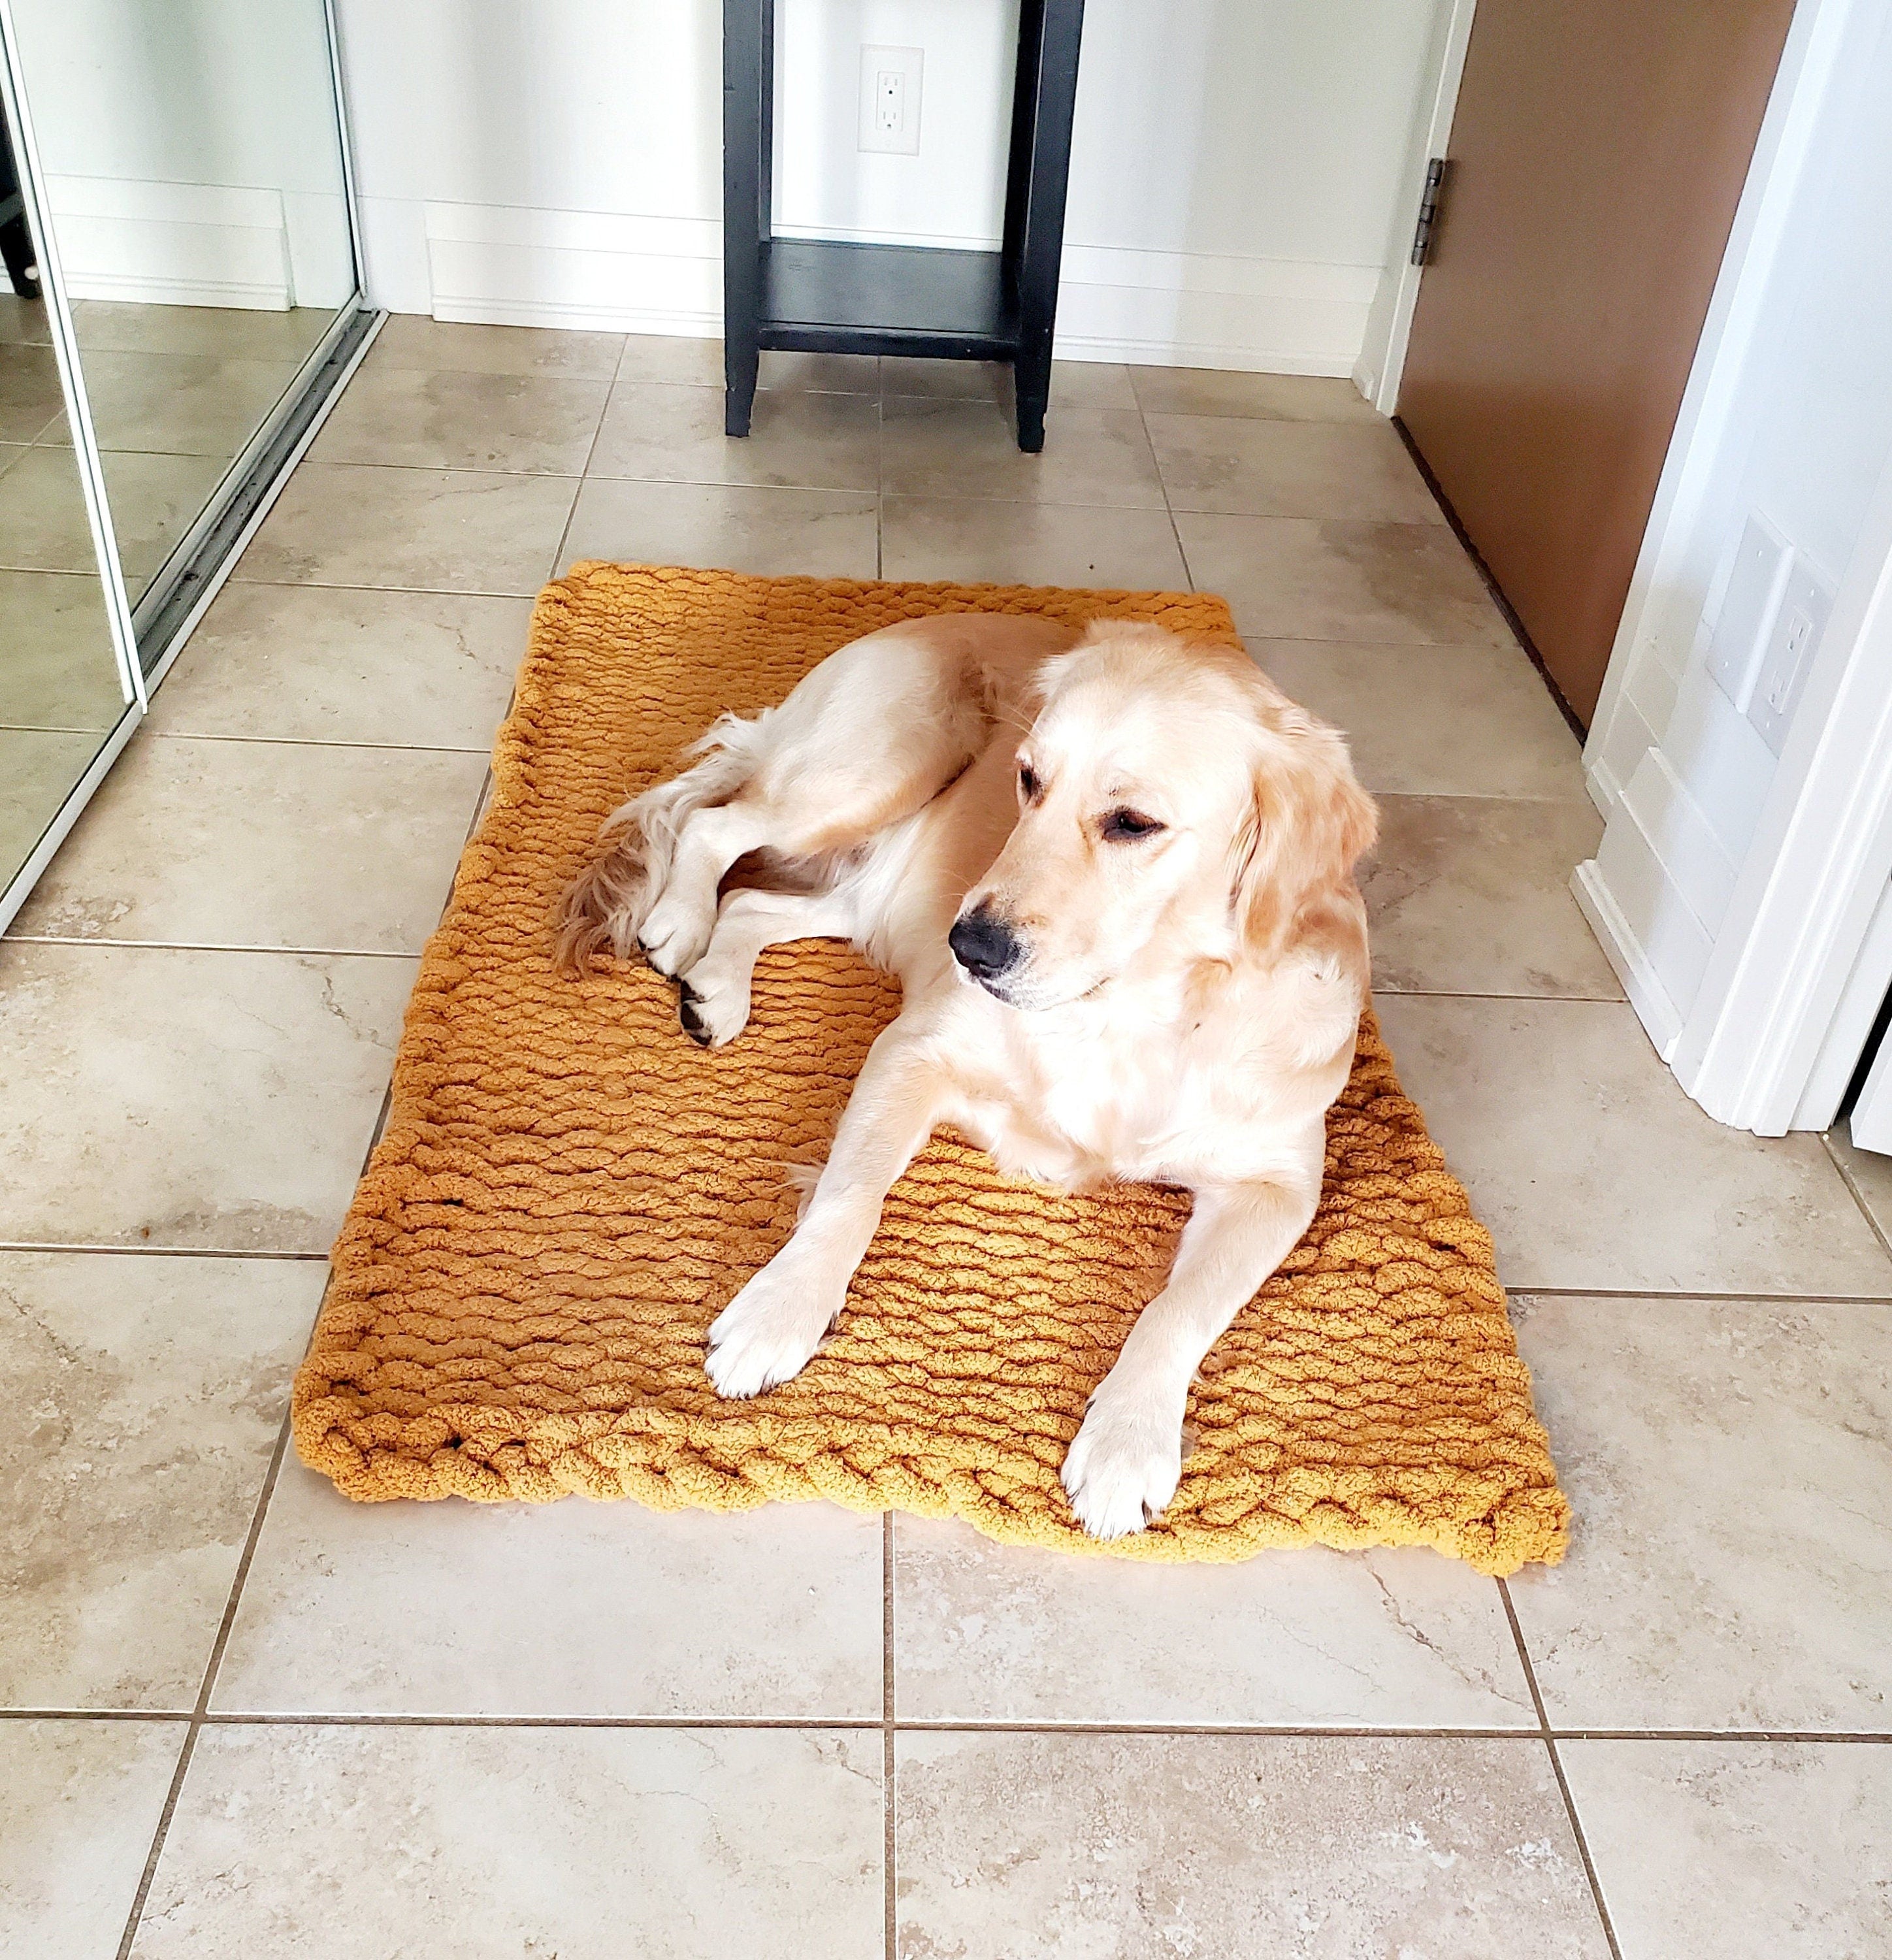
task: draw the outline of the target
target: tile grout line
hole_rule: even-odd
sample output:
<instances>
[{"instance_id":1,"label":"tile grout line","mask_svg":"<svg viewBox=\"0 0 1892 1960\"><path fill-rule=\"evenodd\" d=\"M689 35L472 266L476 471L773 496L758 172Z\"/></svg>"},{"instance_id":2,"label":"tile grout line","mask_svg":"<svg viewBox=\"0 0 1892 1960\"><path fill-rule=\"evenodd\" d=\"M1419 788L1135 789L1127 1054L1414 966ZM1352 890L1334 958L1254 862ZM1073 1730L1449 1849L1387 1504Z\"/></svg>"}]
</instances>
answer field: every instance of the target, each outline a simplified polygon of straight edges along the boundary
<instances>
[{"instance_id":1,"label":"tile grout line","mask_svg":"<svg viewBox=\"0 0 1892 1960\"><path fill-rule=\"evenodd\" d=\"M612 380L607 383L605 399L583 464L574 480L571 500L542 584L558 578L565 550L575 517L577 504L586 486L605 418L609 410L612 396L617 386L617 377L622 367L625 349L622 345Z\"/></svg>"},{"instance_id":2,"label":"tile grout line","mask_svg":"<svg viewBox=\"0 0 1892 1960\"><path fill-rule=\"evenodd\" d=\"M1889 1239L1872 1212L1849 1169L1833 1144L1830 1131L1821 1133L1822 1147L1874 1236L1888 1255L1892 1256L1892 1239Z\"/></svg>"},{"instance_id":3,"label":"tile grout line","mask_svg":"<svg viewBox=\"0 0 1892 1960\"><path fill-rule=\"evenodd\" d=\"M877 1717L812 1715L796 1717L509 1715L358 1711L342 1713L235 1708L205 1711L199 1727L610 1730L676 1732L720 1730L871 1735L884 1733L889 1725ZM1340 1726L981 1720L962 1718L899 1721L892 1725L895 1736L928 1734L1174 1738L1188 1740L1244 1739L1438 1741L1535 1744L1547 1739L1539 1727L1458 1728ZM1892 1748L1892 1731L1661 1730L1585 1729L1549 1730L1548 1739L1556 1742L1599 1741L1690 1746L1780 1745ZM0 1709L0 1720L176 1724L196 1720L192 1710L23 1707Z\"/></svg>"},{"instance_id":4,"label":"tile grout line","mask_svg":"<svg viewBox=\"0 0 1892 1960\"><path fill-rule=\"evenodd\" d=\"M1148 417L1133 374L1130 380L1131 394L1163 498L1163 506L1184 571L1187 589L1192 593L1197 591L1194 572L1182 542L1169 488L1148 424ZM1239 622L1235 627L1239 638L1242 634ZM1229 606L1229 617L1233 620L1233 606Z\"/></svg>"},{"instance_id":5,"label":"tile grout line","mask_svg":"<svg viewBox=\"0 0 1892 1960\"><path fill-rule=\"evenodd\" d=\"M179 1757L116 1952L116 1960L129 1960L199 1737L205 1725L210 1698L234 1623L240 1599L289 1441L292 1415L285 1408L275 1444L231 1586L222 1618L205 1669Z\"/></svg>"},{"instance_id":6,"label":"tile grout line","mask_svg":"<svg viewBox=\"0 0 1892 1960\"><path fill-rule=\"evenodd\" d=\"M1573 1797L1566 1778L1519 1620L1506 1580L1500 1577L1496 1583L1537 1719L1541 1738L1547 1751L1611 1959L1623 1959Z\"/></svg>"},{"instance_id":7,"label":"tile grout line","mask_svg":"<svg viewBox=\"0 0 1892 1960\"><path fill-rule=\"evenodd\" d=\"M0 944L35 944L84 947L108 950L183 951L225 954L264 955L301 958L419 959L424 949L380 949L125 939L102 937L27 934L8 931L0 940Z\"/></svg>"},{"instance_id":8,"label":"tile grout line","mask_svg":"<svg viewBox=\"0 0 1892 1960\"><path fill-rule=\"evenodd\" d=\"M882 1758L883 1806L882 1830L884 1960L896 1960L896 1807L895 1624L895 1522L892 1509L882 1512Z\"/></svg>"},{"instance_id":9,"label":"tile grout line","mask_svg":"<svg viewBox=\"0 0 1892 1960\"><path fill-rule=\"evenodd\" d=\"M205 1246L0 1239L0 1254L42 1254L168 1257L297 1262L326 1262L327 1252L283 1249L251 1249Z\"/></svg>"}]
</instances>

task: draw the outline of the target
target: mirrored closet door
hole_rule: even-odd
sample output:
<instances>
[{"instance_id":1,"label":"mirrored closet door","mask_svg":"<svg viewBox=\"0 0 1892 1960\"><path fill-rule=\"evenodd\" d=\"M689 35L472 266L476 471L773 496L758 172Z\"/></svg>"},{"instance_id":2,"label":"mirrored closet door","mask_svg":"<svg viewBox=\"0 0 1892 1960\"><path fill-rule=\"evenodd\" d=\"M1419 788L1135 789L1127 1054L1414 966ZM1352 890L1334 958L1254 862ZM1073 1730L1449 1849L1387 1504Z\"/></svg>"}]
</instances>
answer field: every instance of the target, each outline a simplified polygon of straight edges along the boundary
<instances>
[{"instance_id":1,"label":"mirrored closet door","mask_svg":"<svg viewBox=\"0 0 1892 1960\"><path fill-rule=\"evenodd\" d=\"M372 320L362 298L345 132L327 0L0 0L0 247L6 275L0 294L0 925L3 925L140 714L164 670L361 350Z\"/></svg>"}]
</instances>

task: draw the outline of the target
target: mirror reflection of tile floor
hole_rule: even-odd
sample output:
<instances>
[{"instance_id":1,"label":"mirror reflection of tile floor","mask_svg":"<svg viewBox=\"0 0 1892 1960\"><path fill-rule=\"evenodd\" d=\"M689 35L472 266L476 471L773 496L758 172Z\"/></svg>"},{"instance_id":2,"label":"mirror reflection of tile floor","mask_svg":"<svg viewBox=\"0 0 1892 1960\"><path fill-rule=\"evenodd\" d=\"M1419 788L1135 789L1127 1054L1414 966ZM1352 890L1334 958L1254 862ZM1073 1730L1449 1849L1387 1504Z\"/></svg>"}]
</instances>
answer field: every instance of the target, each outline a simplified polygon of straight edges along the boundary
<instances>
[{"instance_id":1,"label":"mirror reflection of tile floor","mask_svg":"<svg viewBox=\"0 0 1892 1960\"><path fill-rule=\"evenodd\" d=\"M447 326L393 320L0 953L0 1382L22 1423L0 1427L1 1947L68 1960L271 1954L666 1956L1525 1960L1827 1960L1884 1954L1891 1875L1892 1165L1808 1134L1764 1141L1709 1123L1660 1065L1566 892L1598 833L1571 737L1387 429L1339 382L1083 366L1060 369L1042 462L1018 457L990 371L892 361L771 360L748 444L720 435L720 350L710 342ZM1145 1567L995 1548L954 1525L790 1507L725 1519L614 1507L350 1506L284 1451L286 1388L321 1294L324 1256L374 1130L416 956L445 898L540 581L580 555L846 575L1214 587L1230 595L1254 657L1348 733L1387 822L1368 875L1379 1010L1406 1080L1489 1224L1578 1524L1567 1563L1498 1584L1427 1552L1290 1553L1227 1569Z\"/></svg>"},{"instance_id":2,"label":"mirror reflection of tile floor","mask_svg":"<svg viewBox=\"0 0 1892 1960\"><path fill-rule=\"evenodd\" d=\"M24 861L123 706L98 587L96 561L43 304L0 294L0 883ZM135 603L214 492L234 459L285 393L334 316L311 307L274 313L81 301L73 317L129 591Z\"/></svg>"}]
</instances>

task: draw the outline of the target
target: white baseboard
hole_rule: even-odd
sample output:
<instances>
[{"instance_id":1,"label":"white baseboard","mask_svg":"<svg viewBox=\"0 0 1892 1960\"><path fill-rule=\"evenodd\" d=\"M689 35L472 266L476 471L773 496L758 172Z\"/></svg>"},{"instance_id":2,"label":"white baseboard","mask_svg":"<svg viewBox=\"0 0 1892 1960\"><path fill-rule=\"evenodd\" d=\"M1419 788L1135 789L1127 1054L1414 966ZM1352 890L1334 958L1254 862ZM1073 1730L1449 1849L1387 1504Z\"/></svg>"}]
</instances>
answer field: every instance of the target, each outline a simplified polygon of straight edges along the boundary
<instances>
[{"instance_id":1,"label":"white baseboard","mask_svg":"<svg viewBox=\"0 0 1892 1960\"><path fill-rule=\"evenodd\" d=\"M231 186L54 175L47 187L56 221L65 285L70 298L165 304L208 305L248 310L283 310L294 304L294 289L283 199L277 191Z\"/></svg>"},{"instance_id":2,"label":"white baseboard","mask_svg":"<svg viewBox=\"0 0 1892 1960\"><path fill-rule=\"evenodd\" d=\"M1661 1058L1667 1062L1681 1032L1684 1020L1601 878L1596 862L1590 860L1577 866L1569 885L1574 898Z\"/></svg>"},{"instance_id":3,"label":"white baseboard","mask_svg":"<svg viewBox=\"0 0 1892 1960\"><path fill-rule=\"evenodd\" d=\"M377 304L425 308L441 320L698 336L720 334L722 278L720 225L713 220L365 199L371 296ZM1378 268L1073 245L1065 252L1057 352L1061 358L1342 376L1351 372L1379 275ZM981 240L914 240L962 247Z\"/></svg>"}]
</instances>

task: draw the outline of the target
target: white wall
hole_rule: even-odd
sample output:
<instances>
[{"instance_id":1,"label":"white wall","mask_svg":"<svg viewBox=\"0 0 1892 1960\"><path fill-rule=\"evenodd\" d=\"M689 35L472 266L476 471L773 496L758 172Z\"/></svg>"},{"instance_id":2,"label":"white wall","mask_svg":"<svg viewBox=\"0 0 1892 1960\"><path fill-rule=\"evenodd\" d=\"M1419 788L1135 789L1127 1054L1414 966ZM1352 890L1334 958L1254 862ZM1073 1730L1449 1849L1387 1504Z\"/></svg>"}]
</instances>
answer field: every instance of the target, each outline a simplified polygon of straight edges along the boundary
<instances>
[{"instance_id":1,"label":"white wall","mask_svg":"<svg viewBox=\"0 0 1892 1960\"><path fill-rule=\"evenodd\" d=\"M275 308L339 304L355 285L323 11L317 0L13 0L21 60L66 286L71 296Z\"/></svg>"},{"instance_id":2,"label":"white wall","mask_svg":"<svg viewBox=\"0 0 1892 1960\"><path fill-rule=\"evenodd\" d=\"M1781 208L1762 221L1744 274L1731 259L1716 302L1739 311L1731 345L1699 365L1690 393L1708 403L1696 427L1684 429L1664 482L1694 483L1645 551L1645 560L1586 757L1593 792L1609 821L1601 848L1579 888L1660 1048L1673 1049L1703 988L1763 816L1782 779L1775 755L1709 672L1706 658L1742 529L1750 512L1766 518L1833 593L1874 570L1855 563L1868 514L1892 463L1892 11L1870 0L1804 2L1795 33L1805 40L1820 18L1827 33L1792 105L1808 131L1804 146L1789 143L1773 185ZM1789 69L1806 50L1793 40L1770 124L1782 123ZM1820 689L1807 696L1807 714L1820 711ZM1757 181L1743 209L1760 208ZM1848 650L1822 648L1829 662Z\"/></svg>"},{"instance_id":3,"label":"white wall","mask_svg":"<svg viewBox=\"0 0 1892 1960\"><path fill-rule=\"evenodd\" d=\"M1060 352L1071 355L1337 374L1350 371L1377 288L1437 0L1090 0L1086 11L1060 317ZM340 16L373 294L382 305L451 318L714 334L720 310L720 6L705 0L341 0ZM997 242L1016 0L781 0L777 218L784 231L944 244ZM926 64L919 156L860 155L854 146L861 44L921 46Z\"/></svg>"}]
</instances>

